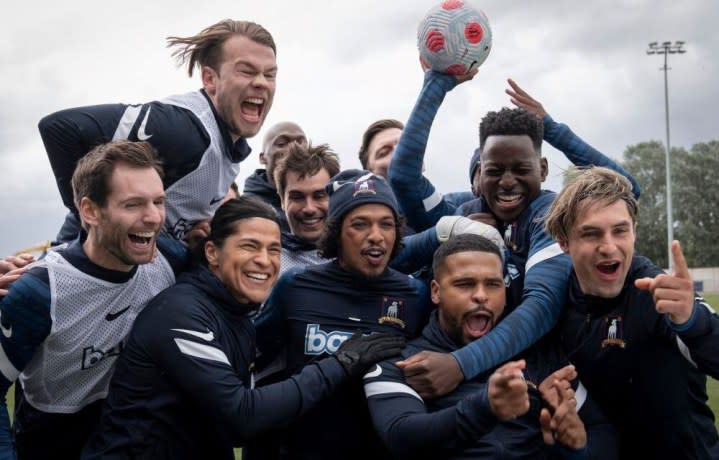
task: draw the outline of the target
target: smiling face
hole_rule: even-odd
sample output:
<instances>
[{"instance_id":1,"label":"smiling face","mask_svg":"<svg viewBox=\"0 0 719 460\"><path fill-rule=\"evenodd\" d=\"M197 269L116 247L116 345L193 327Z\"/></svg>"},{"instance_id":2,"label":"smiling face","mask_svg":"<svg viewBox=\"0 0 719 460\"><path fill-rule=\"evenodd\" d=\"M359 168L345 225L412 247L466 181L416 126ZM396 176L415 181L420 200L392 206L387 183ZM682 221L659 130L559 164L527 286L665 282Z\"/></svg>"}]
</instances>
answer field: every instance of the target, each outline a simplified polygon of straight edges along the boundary
<instances>
[{"instance_id":1,"label":"smiling face","mask_svg":"<svg viewBox=\"0 0 719 460\"><path fill-rule=\"evenodd\" d=\"M108 185L109 193L104 207L99 206L85 196L80 202L80 211L84 221L89 226L88 237L83 246L85 252L92 262L105 268L121 271L130 271L133 266L150 262L154 255L156 238L162 227L165 217L165 194L161 178L155 168L140 168L117 162L114 168Z\"/></svg>"},{"instance_id":2,"label":"smiling face","mask_svg":"<svg viewBox=\"0 0 719 460\"><path fill-rule=\"evenodd\" d=\"M239 303L261 303L267 297L279 274L281 245L280 240L280 230L278 224L271 220L259 217L253 217L237 221L235 230L219 247L211 241L206 243L205 252L209 268L227 288Z\"/></svg>"},{"instance_id":3,"label":"smiling face","mask_svg":"<svg viewBox=\"0 0 719 460\"><path fill-rule=\"evenodd\" d=\"M397 234L396 222L393 212L388 206L381 204L367 204L358 206L350 211L344 216L341 227L339 254L338 259L341 267L369 278L377 277L385 270L391 257Z\"/></svg>"},{"instance_id":4,"label":"smiling face","mask_svg":"<svg viewBox=\"0 0 719 460\"><path fill-rule=\"evenodd\" d=\"M623 286L632 261L635 239L635 225L624 200L618 200L611 204L601 201L586 200L580 204L575 224L568 234L568 241L559 241L560 247L570 255L582 292L586 294L606 298L614 298L619 294Z\"/></svg>"},{"instance_id":5,"label":"smiling face","mask_svg":"<svg viewBox=\"0 0 719 460\"><path fill-rule=\"evenodd\" d=\"M235 35L225 41L222 47L223 59L217 71L208 66L202 66L202 78L204 87L220 117L228 124L232 139L236 140L240 137L252 137L259 131L272 104L275 91L275 82L277 71L276 59L272 48L258 43L245 36Z\"/></svg>"},{"instance_id":6,"label":"smiling face","mask_svg":"<svg viewBox=\"0 0 719 460\"><path fill-rule=\"evenodd\" d=\"M462 346L484 335L492 329L504 310L506 294L503 279L502 261L498 255L489 252L473 251L463 251L447 256L440 269L435 272L435 278L431 284L432 301L438 305L440 326L458 345Z\"/></svg>"},{"instance_id":7,"label":"smiling face","mask_svg":"<svg viewBox=\"0 0 719 460\"><path fill-rule=\"evenodd\" d=\"M287 171L285 176L286 184L282 198L282 206L287 216L289 225L293 234L313 243L318 242L326 223L329 204L329 197L324 186L329 182L330 176L326 169L321 169L316 175L300 178L300 173L291 170Z\"/></svg>"},{"instance_id":8,"label":"smiling face","mask_svg":"<svg viewBox=\"0 0 719 460\"><path fill-rule=\"evenodd\" d=\"M379 176L387 178L391 159L402 132L400 128L388 128L377 133L369 144L367 150L367 169Z\"/></svg>"},{"instance_id":9,"label":"smiling face","mask_svg":"<svg viewBox=\"0 0 719 460\"><path fill-rule=\"evenodd\" d=\"M527 207L539 194L541 190L541 184L547 176L547 162L545 158L541 158L534 148L530 137L526 135L492 135L487 138L482 151L480 169L479 188L493 214L502 221L508 223L514 222Z\"/></svg>"}]
</instances>

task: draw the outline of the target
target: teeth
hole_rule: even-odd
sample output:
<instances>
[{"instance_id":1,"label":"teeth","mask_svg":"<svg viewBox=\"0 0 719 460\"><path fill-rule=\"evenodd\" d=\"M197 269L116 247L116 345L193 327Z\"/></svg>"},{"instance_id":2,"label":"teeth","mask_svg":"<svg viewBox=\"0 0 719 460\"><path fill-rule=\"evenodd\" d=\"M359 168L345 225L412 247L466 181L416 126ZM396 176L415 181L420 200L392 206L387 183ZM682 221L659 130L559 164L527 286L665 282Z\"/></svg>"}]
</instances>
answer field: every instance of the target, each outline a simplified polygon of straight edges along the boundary
<instances>
[{"instance_id":1,"label":"teeth","mask_svg":"<svg viewBox=\"0 0 719 460\"><path fill-rule=\"evenodd\" d=\"M151 238L154 236L154 232L139 232L135 233L129 233L132 235L137 237L146 238Z\"/></svg>"},{"instance_id":2,"label":"teeth","mask_svg":"<svg viewBox=\"0 0 719 460\"><path fill-rule=\"evenodd\" d=\"M382 256L383 252L381 251L368 251L367 254L374 257L378 257Z\"/></svg>"},{"instance_id":3,"label":"teeth","mask_svg":"<svg viewBox=\"0 0 719 460\"><path fill-rule=\"evenodd\" d=\"M260 98L249 98L245 100L245 102L255 104L260 105L264 103L264 99Z\"/></svg>"},{"instance_id":4,"label":"teeth","mask_svg":"<svg viewBox=\"0 0 719 460\"><path fill-rule=\"evenodd\" d=\"M511 195L507 195L499 196L496 198L500 201L507 202L511 202L519 200L522 196L518 194L513 194Z\"/></svg>"},{"instance_id":5,"label":"teeth","mask_svg":"<svg viewBox=\"0 0 719 460\"><path fill-rule=\"evenodd\" d=\"M309 218L307 219L303 219L302 222L303 223L308 225L312 225L320 222L321 220L321 218Z\"/></svg>"},{"instance_id":6,"label":"teeth","mask_svg":"<svg viewBox=\"0 0 719 460\"><path fill-rule=\"evenodd\" d=\"M246 275L250 278L262 281L269 279L269 274L265 273L246 273Z\"/></svg>"}]
</instances>

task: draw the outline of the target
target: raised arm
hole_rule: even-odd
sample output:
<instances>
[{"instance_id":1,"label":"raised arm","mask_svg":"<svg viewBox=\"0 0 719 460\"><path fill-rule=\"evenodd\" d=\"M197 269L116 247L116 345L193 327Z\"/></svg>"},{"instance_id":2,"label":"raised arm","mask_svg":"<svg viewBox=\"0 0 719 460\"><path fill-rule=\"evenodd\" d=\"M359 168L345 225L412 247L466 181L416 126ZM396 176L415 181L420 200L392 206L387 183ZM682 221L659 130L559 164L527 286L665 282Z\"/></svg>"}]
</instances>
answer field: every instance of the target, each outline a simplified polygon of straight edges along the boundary
<instances>
[{"instance_id":1,"label":"raised arm","mask_svg":"<svg viewBox=\"0 0 719 460\"><path fill-rule=\"evenodd\" d=\"M403 131L390 164L389 173L389 181L396 195L409 226L419 232L434 225L441 216L454 214L456 203L445 200L428 179L422 174L422 170L427 143L432 124L446 93L453 89L459 82L468 81L476 75L476 70L468 75L457 77L433 71L425 71L423 87Z\"/></svg>"},{"instance_id":2,"label":"raised arm","mask_svg":"<svg viewBox=\"0 0 719 460\"><path fill-rule=\"evenodd\" d=\"M639 197L641 191L639 183L625 170L613 160L590 145L578 136L565 124L555 122L540 103L525 91L513 79L508 79L509 89L505 90L513 104L534 114L543 121L544 131L544 140L557 149L564 153L567 158L576 166L601 166L610 168L625 176L631 181L635 198Z\"/></svg>"}]
</instances>

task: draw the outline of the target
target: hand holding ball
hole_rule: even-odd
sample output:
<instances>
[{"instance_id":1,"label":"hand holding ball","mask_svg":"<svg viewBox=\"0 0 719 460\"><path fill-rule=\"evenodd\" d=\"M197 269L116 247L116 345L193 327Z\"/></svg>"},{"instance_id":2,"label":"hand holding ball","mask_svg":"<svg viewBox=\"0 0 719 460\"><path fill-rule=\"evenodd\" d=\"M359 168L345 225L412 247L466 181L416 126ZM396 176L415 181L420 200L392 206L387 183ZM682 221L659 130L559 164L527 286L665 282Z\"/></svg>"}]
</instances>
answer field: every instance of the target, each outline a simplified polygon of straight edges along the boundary
<instances>
[{"instance_id":1,"label":"hand holding ball","mask_svg":"<svg viewBox=\"0 0 719 460\"><path fill-rule=\"evenodd\" d=\"M471 5L466 0L446 0L428 11L418 28L418 47L423 65L433 70L453 75L462 75L474 70L484 62L488 56L491 49L492 35L487 16L479 9Z\"/></svg>"}]
</instances>

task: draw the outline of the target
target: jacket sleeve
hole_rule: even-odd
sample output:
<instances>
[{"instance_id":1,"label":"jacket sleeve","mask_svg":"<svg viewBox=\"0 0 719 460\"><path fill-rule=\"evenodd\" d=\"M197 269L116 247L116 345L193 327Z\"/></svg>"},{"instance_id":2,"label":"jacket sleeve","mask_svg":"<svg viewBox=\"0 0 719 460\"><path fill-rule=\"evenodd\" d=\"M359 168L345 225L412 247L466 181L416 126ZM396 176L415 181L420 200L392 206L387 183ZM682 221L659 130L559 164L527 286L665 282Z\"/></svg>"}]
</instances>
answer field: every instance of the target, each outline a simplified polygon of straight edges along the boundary
<instances>
[{"instance_id":1,"label":"jacket sleeve","mask_svg":"<svg viewBox=\"0 0 719 460\"><path fill-rule=\"evenodd\" d=\"M532 218L529 257L526 263L523 291L521 302L512 312L487 334L462 348L453 352L466 378L470 379L512 358L535 343L556 325L562 312L567 293L567 282L571 268L571 260L545 231L540 217L549 205L548 199Z\"/></svg>"},{"instance_id":2,"label":"jacket sleeve","mask_svg":"<svg viewBox=\"0 0 719 460\"><path fill-rule=\"evenodd\" d=\"M182 317L166 318L162 328L154 327L147 335L147 348L154 361L196 406L204 408L205 413L229 432L235 444L239 445L262 432L291 422L310 409L344 382L348 377L338 360L333 357L308 365L299 373L287 380L260 388L251 388L250 382L244 382L230 364L228 352L217 339L218 330L215 320L204 316L201 311L192 310Z\"/></svg>"},{"instance_id":3,"label":"jacket sleeve","mask_svg":"<svg viewBox=\"0 0 719 460\"><path fill-rule=\"evenodd\" d=\"M67 109L51 114L43 118L39 123L38 127L64 204L71 210L75 209L71 184L71 178L78 160L82 157L91 149L97 145L111 141L125 110L127 106L123 104L107 104L101 105Z\"/></svg>"},{"instance_id":4,"label":"jacket sleeve","mask_svg":"<svg viewBox=\"0 0 719 460\"><path fill-rule=\"evenodd\" d=\"M434 227L430 228L419 233L407 236L403 238L403 247L400 251L390 262L390 267L395 269L403 273L410 274L415 272L426 266L431 266L434 254L440 244L438 240L436 231Z\"/></svg>"},{"instance_id":5,"label":"jacket sleeve","mask_svg":"<svg viewBox=\"0 0 719 460\"><path fill-rule=\"evenodd\" d=\"M388 448L397 458L411 458L418 453L440 449L451 448L478 438L492 430L498 421L490 409L486 388L463 399L453 406L434 412L428 412L423 401L417 393L405 383L401 372L389 361L385 361L364 377L365 392L375 430Z\"/></svg>"},{"instance_id":6,"label":"jacket sleeve","mask_svg":"<svg viewBox=\"0 0 719 460\"><path fill-rule=\"evenodd\" d=\"M47 271L43 268L33 268L13 283L0 304L0 327L2 331L0 335L0 392L3 396L0 409L0 458L15 458L14 445L6 403L7 391L31 359L51 330L50 307L51 302L49 285L47 279Z\"/></svg>"},{"instance_id":7,"label":"jacket sleeve","mask_svg":"<svg viewBox=\"0 0 719 460\"><path fill-rule=\"evenodd\" d=\"M70 210L74 210L71 178L78 160L97 145L117 140L146 141L152 144L162 162L164 172L163 183L166 189L179 179L197 168L210 141L209 135L197 117L187 109L157 101L139 105L109 104L66 109L44 117L39 123L39 129L63 202Z\"/></svg>"},{"instance_id":8,"label":"jacket sleeve","mask_svg":"<svg viewBox=\"0 0 719 460\"><path fill-rule=\"evenodd\" d=\"M703 373L711 376L715 379L719 379L719 356L717 352L719 348L719 317L711 306L700 295L695 295L694 307L690 318L686 323L678 325L672 322L667 315L663 315L665 320L659 323L663 329L670 329L662 333L669 335L675 335L676 344L681 354L695 367Z\"/></svg>"},{"instance_id":9,"label":"jacket sleeve","mask_svg":"<svg viewBox=\"0 0 719 460\"><path fill-rule=\"evenodd\" d=\"M625 176L632 183L632 192L635 198L639 198L641 190L639 184L633 176L610 158L597 150L574 133L567 125L555 122L548 114L543 117L544 133L544 140L557 149L563 152L568 159L576 166L600 166L609 168Z\"/></svg>"},{"instance_id":10,"label":"jacket sleeve","mask_svg":"<svg viewBox=\"0 0 719 460\"><path fill-rule=\"evenodd\" d=\"M456 86L456 79L452 76L431 71L425 73L424 83L418 99L403 131L390 163L388 178L409 226L417 231L421 231L433 226L440 217L454 214L456 205L444 199L429 180L422 173L422 167L430 130L437 112L447 92Z\"/></svg>"}]
</instances>

